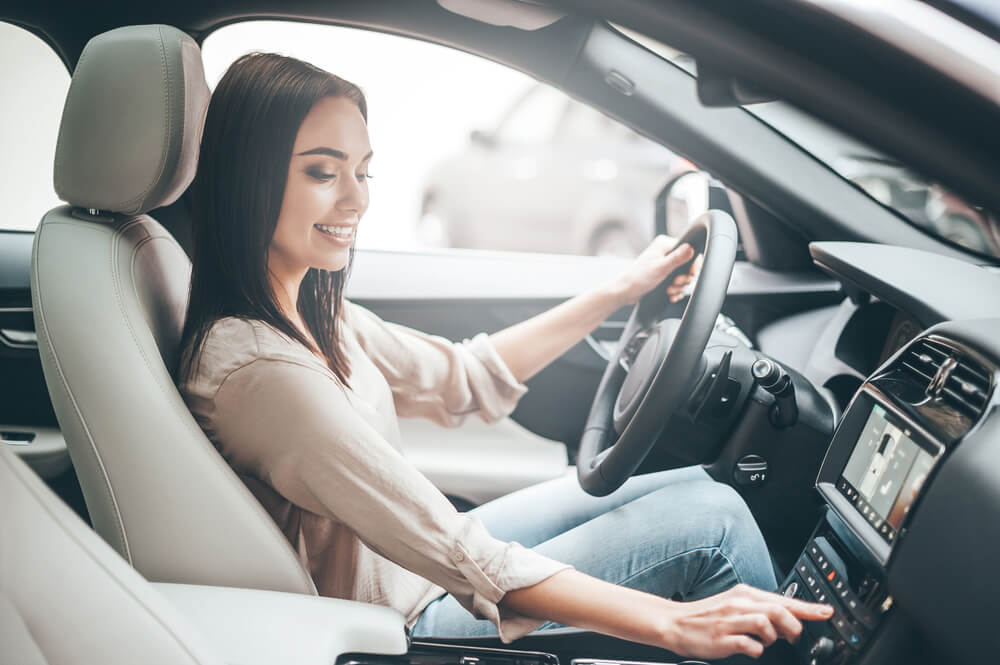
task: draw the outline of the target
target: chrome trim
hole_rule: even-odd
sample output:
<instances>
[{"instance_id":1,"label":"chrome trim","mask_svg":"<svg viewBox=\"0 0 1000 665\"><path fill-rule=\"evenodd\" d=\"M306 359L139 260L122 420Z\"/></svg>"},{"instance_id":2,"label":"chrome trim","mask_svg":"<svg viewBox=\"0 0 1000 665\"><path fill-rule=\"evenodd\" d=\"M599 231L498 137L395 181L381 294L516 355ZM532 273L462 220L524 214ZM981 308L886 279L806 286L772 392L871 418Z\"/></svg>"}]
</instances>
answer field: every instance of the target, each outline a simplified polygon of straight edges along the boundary
<instances>
[{"instance_id":1,"label":"chrome trim","mask_svg":"<svg viewBox=\"0 0 1000 665\"><path fill-rule=\"evenodd\" d=\"M2 328L0 331L0 344L9 348L18 349L38 349L37 333L34 331L11 328ZM33 311L31 307L0 307L0 315L7 314L29 314Z\"/></svg>"},{"instance_id":2,"label":"chrome trim","mask_svg":"<svg viewBox=\"0 0 1000 665\"><path fill-rule=\"evenodd\" d=\"M0 329L0 342L11 348L24 348L35 349L38 345L37 333L32 331L9 329Z\"/></svg>"},{"instance_id":3,"label":"chrome trim","mask_svg":"<svg viewBox=\"0 0 1000 665\"><path fill-rule=\"evenodd\" d=\"M948 356L942 363L926 389L925 394L931 397L937 397L941 392L952 372L959 363L954 356Z\"/></svg>"}]
</instances>

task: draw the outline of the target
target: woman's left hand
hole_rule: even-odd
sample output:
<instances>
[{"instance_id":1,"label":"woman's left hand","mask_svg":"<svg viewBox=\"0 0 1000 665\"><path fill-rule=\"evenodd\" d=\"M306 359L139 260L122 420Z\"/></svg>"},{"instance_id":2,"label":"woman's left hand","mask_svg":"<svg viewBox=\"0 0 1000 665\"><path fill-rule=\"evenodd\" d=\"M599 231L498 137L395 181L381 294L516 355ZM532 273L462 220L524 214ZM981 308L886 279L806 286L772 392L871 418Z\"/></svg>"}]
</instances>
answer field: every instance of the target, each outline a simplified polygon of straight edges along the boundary
<instances>
[{"instance_id":1,"label":"woman's left hand","mask_svg":"<svg viewBox=\"0 0 1000 665\"><path fill-rule=\"evenodd\" d=\"M622 305L633 305L645 294L663 282L669 274L682 265L692 260L695 251L688 243L677 247L675 239L664 235L657 235L650 244L616 280L614 288L619 295ZM667 288L667 293L671 303L676 302L683 298L688 288L695 280L701 267L702 258L699 254L692 263L691 268L688 272L677 276Z\"/></svg>"}]
</instances>

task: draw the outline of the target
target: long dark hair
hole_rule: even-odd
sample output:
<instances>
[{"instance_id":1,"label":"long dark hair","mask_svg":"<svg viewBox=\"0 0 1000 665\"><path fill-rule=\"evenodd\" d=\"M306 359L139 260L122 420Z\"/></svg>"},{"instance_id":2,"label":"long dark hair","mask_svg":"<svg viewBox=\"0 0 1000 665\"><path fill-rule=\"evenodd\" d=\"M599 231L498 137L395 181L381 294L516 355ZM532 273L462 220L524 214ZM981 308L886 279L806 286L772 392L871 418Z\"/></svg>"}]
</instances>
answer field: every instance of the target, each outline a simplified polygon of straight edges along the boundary
<instances>
[{"instance_id":1,"label":"long dark hair","mask_svg":"<svg viewBox=\"0 0 1000 665\"><path fill-rule=\"evenodd\" d=\"M178 377L182 381L196 372L202 345L214 321L231 316L261 320L315 351L315 347L281 311L268 277L268 249L278 221L293 147L299 128L314 104L327 97L343 97L355 102L367 122L367 104L360 87L302 61L271 53L251 53L236 60L222 77L211 98L202 139L197 173L189 191L193 220L193 268L189 303L181 343L183 352ZM340 339L344 286L354 257L353 247L346 268L335 272L310 268L299 289L297 308L331 370L346 387L351 370Z\"/></svg>"}]
</instances>

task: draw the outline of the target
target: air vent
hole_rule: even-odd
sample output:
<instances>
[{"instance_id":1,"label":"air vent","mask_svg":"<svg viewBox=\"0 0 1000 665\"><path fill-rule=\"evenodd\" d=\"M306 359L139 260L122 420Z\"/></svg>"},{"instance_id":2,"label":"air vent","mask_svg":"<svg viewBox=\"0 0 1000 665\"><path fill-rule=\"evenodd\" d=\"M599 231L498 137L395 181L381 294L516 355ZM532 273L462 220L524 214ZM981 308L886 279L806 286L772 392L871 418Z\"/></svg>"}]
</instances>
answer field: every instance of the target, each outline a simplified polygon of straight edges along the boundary
<instances>
[{"instance_id":1,"label":"air vent","mask_svg":"<svg viewBox=\"0 0 1000 665\"><path fill-rule=\"evenodd\" d=\"M923 338L911 345L905 352L900 360L900 371L910 375L924 390L929 386L943 363L950 355L950 350L942 345L930 341Z\"/></svg>"},{"instance_id":2,"label":"air vent","mask_svg":"<svg viewBox=\"0 0 1000 665\"><path fill-rule=\"evenodd\" d=\"M949 401L961 410L975 417L981 414L987 403L990 386L990 378L985 369L971 363L967 359L959 358L955 368L949 375L942 389L942 398Z\"/></svg>"},{"instance_id":3,"label":"air vent","mask_svg":"<svg viewBox=\"0 0 1000 665\"><path fill-rule=\"evenodd\" d=\"M920 339L913 343L900 358L897 369L909 377L929 395L933 394L958 410L975 418L982 413L988 401L991 387L991 374L989 370L957 350L931 339ZM935 377L939 382L944 378L944 383L935 385ZM945 370L938 376L943 365Z\"/></svg>"}]
</instances>

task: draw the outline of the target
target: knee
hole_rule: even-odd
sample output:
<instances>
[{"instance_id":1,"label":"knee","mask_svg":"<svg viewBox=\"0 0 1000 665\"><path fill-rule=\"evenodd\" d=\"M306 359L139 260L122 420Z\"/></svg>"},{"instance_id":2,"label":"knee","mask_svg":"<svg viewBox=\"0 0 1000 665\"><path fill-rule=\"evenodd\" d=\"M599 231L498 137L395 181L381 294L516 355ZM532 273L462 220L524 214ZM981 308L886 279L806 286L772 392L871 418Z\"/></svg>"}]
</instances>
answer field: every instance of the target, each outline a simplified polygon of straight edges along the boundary
<instances>
[{"instance_id":1,"label":"knee","mask_svg":"<svg viewBox=\"0 0 1000 665\"><path fill-rule=\"evenodd\" d=\"M733 566L739 580L772 591L775 585L774 576L766 543L753 515L741 495L728 485L716 482L710 482L702 494L706 507L710 512L711 518L718 526L719 550Z\"/></svg>"},{"instance_id":2,"label":"knee","mask_svg":"<svg viewBox=\"0 0 1000 665\"><path fill-rule=\"evenodd\" d=\"M747 551L759 551L766 552L766 546L758 526L749 508L740 494L733 488L725 484L713 481L702 482L694 494L696 498L696 508L700 513L706 525L710 525L718 540L715 544L724 552Z\"/></svg>"},{"instance_id":3,"label":"knee","mask_svg":"<svg viewBox=\"0 0 1000 665\"><path fill-rule=\"evenodd\" d=\"M753 517L747 505L738 492L728 485L710 480L698 483L697 489L694 494L699 512L724 528L727 532L741 528L748 524L755 524Z\"/></svg>"}]
</instances>

